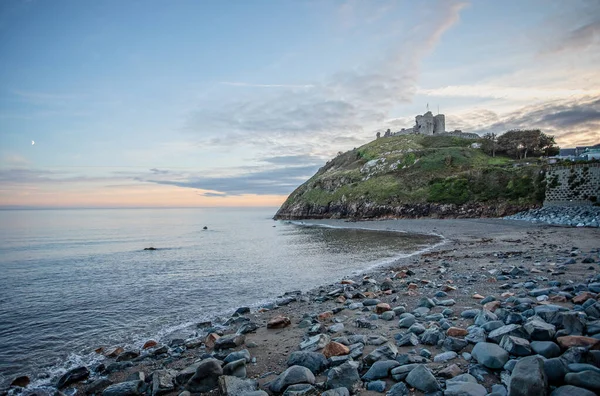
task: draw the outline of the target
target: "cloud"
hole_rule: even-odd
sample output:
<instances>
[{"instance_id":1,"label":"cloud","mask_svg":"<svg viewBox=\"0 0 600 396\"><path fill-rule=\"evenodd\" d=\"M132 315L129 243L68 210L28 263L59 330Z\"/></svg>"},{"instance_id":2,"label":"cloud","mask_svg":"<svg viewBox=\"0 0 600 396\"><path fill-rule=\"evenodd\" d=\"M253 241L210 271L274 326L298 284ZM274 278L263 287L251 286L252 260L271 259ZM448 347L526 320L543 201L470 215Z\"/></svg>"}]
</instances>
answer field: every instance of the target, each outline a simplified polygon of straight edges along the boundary
<instances>
[{"instance_id":1,"label":"cloud","mask_svg":"<svg viewBox=\"0 0 600 396\"><path fill-rule=\"evenodd\" d=\"M20 155L16 154L6 154L1 158L0 163L8 167L23 167L28 166L30 165L30 161L24 157Z\"/></svg>"},{"instance_id":2,"label":"cloud","mask_svg":"<svg viewBox=\"0 0 600 396\"><path fill-rule=\"evenodd\" d=\"M236 175L216 177L206 176L205 173L201 174L180 175L177 179L173 179L146 177L139 177L135 180L146 182L205 190L209 190L209 194L218 194L221 196L231 196L251 194L262 195L286 195L290 193L300 184L310 177L318 170L318 166L298 166L292 167L259 170Z\"/></svg>"},{"instance_id":3,"label":"cloud","mask_svg":"<svg viewBox=\"0 0 600 396\"><path fill-rule=\"evenodd\" d=\"M558 41L548 49L542 52L545 54L549 53L554 54L570 51L579 51L586 50L595 44L597 44L600 39L600 12L595 15L597 19L583 25L573 30L569 31L567 35ZM600 3L596 5L600 8Z\"/></svg>"},{"instance_id":4,"label":"cloud","mask_svg":"<svg viewBox=\"0 0 600 396\"><path fill-rule=\"evenodd\" d=\"M577 96L600 95L600 89L578 89L514 86L505 86L482 84L474 85L456 85L437 88L432 89L418 88L416 94L440 97L461 97L478 98L505 99L513 101L549 100L562 98L565 99Z\"/></svg>"},{"instance_id":5,"label":"cloud","mask_svg":"<svg viewBox=\"0 0 600 396\"><path fill-rule=\"evenodd\" d=\"M415 92L422 59L432 51L443 34L458 22L460 12L467 3L440 1L436 7L423 7L424 17L416 22L414 26L402 32L404 36L394 40L396 44L383 55L354 68L341 71L309 84L311 89L303 89L282 87L278 90L263 92L240 99L236 96L228 102L217 107L208 103L190 114L186 123L186 131L201 135L203 145L254 145L273 155L279 150L284 150L284 154L297 149L299 139L315 145L327 146L330 154L344 148L339 146L340 141L355 145L360 137L364 143L364 131L372 129L389 117L388 113L398 104L410 102ZM311 154L307 149L303 154Z\"/></svg>"},{"instance_id":6,"label":"cloud","mask_svg":"<svg viewBox=\"0 0 600 396\"><path fill-rule=\"evenodd\" d=\"M307 84L303 85L285 84L257 84L241 82L220 82L220 84L232 86L247 87L270 88L313 88L315 85Z\"/></svg>"},{"instance_id":7,"label":"cloud","mask_svg":"<svg viewBox=\"0 0 600 396\"><path fill-rule=\"evenodd\" d=\"M478 133L494 132L501 133L511 129L524 129L539 128L544 132L555 136L560 145L566 146L588 144L600 140L600 94L599 96L567 100L557 100L524 107L503 114L499 114L489 110L481 109L452 116L451 121L457 128Z\"/></svg>"},{"instance_id":8,"label":"cloud","mask_svg":"<svg viewBox=\"0 0 600 396\"><path fill-rule=\"evenodd\" d=\"M266 162L277 165L290 166L306 165L309 164L313 165L320 164L324 162L322 158L316 156L308 155L289 155L285 156L281 156L269 157L261 158L260 161Z\"/></svg>"}]
</instances>

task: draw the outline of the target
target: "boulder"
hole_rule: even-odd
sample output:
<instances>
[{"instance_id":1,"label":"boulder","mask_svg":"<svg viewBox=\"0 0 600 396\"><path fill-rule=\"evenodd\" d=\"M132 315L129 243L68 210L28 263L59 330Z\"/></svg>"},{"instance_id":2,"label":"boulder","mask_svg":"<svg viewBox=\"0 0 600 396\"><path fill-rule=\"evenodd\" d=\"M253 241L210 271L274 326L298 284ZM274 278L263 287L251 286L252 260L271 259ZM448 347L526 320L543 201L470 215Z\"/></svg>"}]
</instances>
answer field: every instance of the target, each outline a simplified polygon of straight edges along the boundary
<instances>
[{"instance_id":1,"label":"boulder","mask_svg":"<svg viewBox=\"0 0 600 396\"><path fill-rule=\"evenodd\" d=\"M173 381L176 375L176 371L172 370L158 370L153 373L152 378L152 396L157 396L173 391L175 388Z\"/></svg>"},{"instance_id":2,"label":"boulder","mask_svg":"<svg viewBox=\"0 0 600 396\"><path fill-rule=\"evenodd\" d=\"M578 387L571 385L565 385L555 389L549 396L596 396L596 393L583 388Z\"/></svg>"},{"instance_id":3,"label":"boulder","mask_svg":"<svg viewBox=\"0 0 600 396\"><path fill-rule=\"evenodd\" d=\"M61 389L73 383L78 382L85 379L89 377L90 372L87 368L82 366L74 369L70 370L61 376L56 385L57 389Z\"/></svg>"},{"instance_id":4,"label":"boulder","mask_svg":"<svg viewBox=\"0 0 600 396\"><path fill-rule=\"evenodd\" d=\"M332 368L327 372L326 388L333 389L342 387L346 388L348 392L353 393L354 389L360 384L360 377L358 371L358 364L355 362L347 362Z\"/></svg>"},{"instance_id":5,"label":"boulder","mask_svg":"<svg viewBox=\"0 0 600 396\"><path fill-rule=\"evenodd\" d=\"M101 396L137 396L142 395L145 385L143 381L128 381L111 385L104 389Z\"/></svg>"},{"instance_id":6,"label":"boulder","mask_svg":"<svg viewBox=\"0 0 600 396\"><path fill-rule=\"evenodd\" d=\"M544 370L549 383L561 383L568 371L567 366L563 358L551 358L544 361Z\"/></svg>"},{"instance_id":7,"label":"boulder","mask_svg":"<svg viewBox=\"0 0 600 396\"><path fill-rule=\"evenodd\" d=\"M258 389L258 385L257 381L250 379L242 379L237 377L224 375L218 378L218 384L219 390L221 395L226 396L240 396L247 395L248 392L253 392Z\"/></svg>"},{"instance_id":8,"label":"boulder","mask_svg":"<svg viewBox=\"0 0 600 396\"><path fill-rule=\"evenodd\" d=\"M329 343L330 339L329 335L323 334L318 334L300 343L300 349L304 351L316 351L325 347Z\"/></svg>"},{"instance_id":9,"label":"boulder","mask_svg":"<svg viewBox=\"0 0 600 396\"><path fill-rule=\"evenodd\" d=\"M446 333L448 336L457 337L463 337L467 335L468 333L469 332L465 329L456 327L450 327L446 332Z\"/></svg>"},{"instance_id":10,"label":"boulder","mask_svg":"<svg viewBox=\"0 0 600 396\"><path fill-rule=\"evenodd\" d=\"M106 378L99 378L95 380L90 384L85 387L85 393L88 394L101 394L104 389L113 384L114 383L110 380Z\"/></svg>"},{"instance_id":11,"label":"boulder","mask_svg":"<svg viewBox=\"0 0 600 396\"><path fill-rule=\"evenodd\" d=\"M522 326L529 336L530 340L541 341L551 341L554 337L556 330L555 326L547 323L541 320L532 320L526 323Z\"/></svg>"},{"instance_id":12,"label":"boulder","mask_svg":"<svg viewBox=\"0 0 600 396\"><path fill-rule=\"evenodd\" d=\"M421 391L426 393L433 392L440 390L440 386L435 378L431 372L423 365L419 365L410 372L406 378L406 382L411 386Z\"/></svg>"},{"instance_id":13,"label":"boulder","mask_svg":"<svg viewBox=\"0 0 600 396\"><path fill-rule=\"evenodd\" d=\"M405 364L407 365L402 365L395 368L391 370L391 374L393 379L396 381L401 381L405 380L409 373L420 364Z\"/></svg>"},{"instance_id":14,"label":"boulder","mask_svg":"<svg viewBox=\"0 0 600 396\"><path fill-rule=\"evenodd\" d=\"M235 348L241 345L245 342L245 336L240 334L230 334L232 335L227 335L219 338L215 341L214 345L214 349L217 350Z\"/></svg>"},{"instance_id":15,"label":"boulder","mask_svg":"<svg viewBox=\"0 0 600 396\"><path fill-rule=\"evenodd\" d=\"M504 336L508 335L517 337L522 338L526 338L527 336L522 326L515 324L509 324L511 325L506 325L499 328L490 332L487 338L495 343L499 344Z\"/></svg>"},{"instance_id":16,"label":"boulder","mask_svg":"<svg viewBox=\"0 0 600 396\"><path fill-rule=\"evenodd\" d=\"M269 388L272 392L276 393L280 393L284 391L288 386L296 384L311 384L311 385L315 383L315 377L309 369L305 367L295 365L288 368L282 373L270 384Z\"/></svg>"},{"instance_id":17,"label":"boulder","mask_svg":"<svg viewBox=\"0 0 600 396\"><path fill-rule=\"evenodd\" d=\"M327 358L321 353L316 352L298 351L294 351L289 357L287 363L288 366L292 366L296 365L308 368L313 374L317 374L321 372L327 368L328 364Z\"/></svg>"},{"instance_id":18,"label":"boulder","mask_svg":"<svg viewBox=\"0 0 600 396\"><path fill-rule=\"evenodd\" d=\"M312 385L308 384L296 384L288 387L282 396L318 396L319 392Z\"/></svg>"},{"instance_id":19,"label":"boulder","mask_svg":"<svg viewBox=\"0 0 600 396\"><path fill-rule=\"evenodd\" d=\"M573 335L575 336L568 336L558 337L557 340L558 343L561 348L566 349L573 347L590 347L594 348L600 346L600 340L591 337L579 336Z\"/></svg>"},{"instance_id":20,"label":"boulder","mask_svg":"<svg viewBox=\"0 0 600 396\"><path fill-rule=\"evenodd\" d=\"M130 351L125 351L118 355L116 361L118 362L125 361L129 361L134 359L138 357L140 352L132 350L128 350Z\"/></svg>"},{"instance_id":21,"label":"boulder","mask_svg":"<svg viewBox=\"0 0 600 396\"><path fill-rule=\"evenodd\" d=\"M195 373L186 384L186 389L192 393L197 393L208 392L217 387L218 383L218 377L222 375L223 372L220 361L215 359L210 358L200 362L196 369Z\"/></svg>"},{"instance_id":22,"label":"boulder","mask_svg":"<svg viewBox=\"0 0 600 396\"><path fill-rule=\"evenodd\" d=\"M502 338L500 343L500 347L507 351L510 354L516 356L527 356L531 354L531 347L529 342L525 339L517 337L507 335Z\"/></svg>"},{"instance_id":23,"label":"boulder","mask_svg":"<svg viewBox=\"0 0 600 396\"><path fill-rule=\"evenodd\" d=\"M391 370L396 367L400 365L398 361L392 360L385 361L378 361L373 364L369 369L362 377L362 381L372 381L385 378L389 376Z\"/></svg>"},{"instance_id":24,"label":"boulder","mask_svg":"<svg viewBox=\"0 0 600 396\"><path fill-rule=\"evenodd\" d=\"M478 362L486 367L493 369L498 369L502 368L507 361L509 357L507 352L499 346L495 344L485 342L481 342L476 344L472 351L472 355Z\"/></svg>"},{"instance_id":25,"label":"boulder","mask_svg":"<svg viewBox=\"0 0 600 396\"><path fill-rule=\"evenodd\" d=\"M243 359L248 363L251 361L251 357L249 352L246 348L242 350L233 352L226 356L226 358L222 361L225 363L229 363L236 360Z\"/></svg>"},{"instance_id":26,"label":"boulder","mask_svg":"<svg viewBox=\"0 0 600 396\"><path fill-rule=\"evenodd\" d=\"M584 388L597 393L600 393L600 374L596 371L589 370L573 373L569 373L565 375L564 380L566 384Z\"/></svg>"},{"instance_id":27,"label":"boulder","mask_svg":"<svg viewBox=\"0 0 600 396\"><path fill-rule=\"evenodd\" d=\"M246 360L242 358L242 359L237 360L227 363L223 368L223 375L230 376L234 376L240 378L246 378Z\"/></svg>"},{"instance_id":28,"label":"boulder","mask_svg":"<svg viewBox=\"0 0 600 396\"><path fill-rule=\"evenodd\" d=\"M467 382L453 382L447 385L444 392L444 396L487 396L487 391L485 387L477 383Z\"/></svg>"},{"instance_id":29,"label":"boulder","mask_svg":"<svg viewBox=\"0 0 600 396\"><path fill-rule=\"evenodd\" d=\"M390 388L386 394L386 396L408 396L410 392L406 385L402 382L399 382L394 385Z\"/></svg>"},{"instance_id":30,"label":"boulder","mask_svg":"<svg viewBox=\"0 0 600 396\"><path fill-rule=\"evenodd\" d=\"M535 353L545 357L546 358L552 358L560 356L561 352L560 347L556 343L549 341L532 341L530 344L531 348Z\"/></svg>"},{"instance_id":31,"label":"boulder","mask_svg":"<svg viewBox=\"0 0 600 396\"><path fill-rule=\"evenodd\" d=\"M340 388L331 389L326 391L321 394L321 396L350 396L350 394L347 388L343 387L338 387Z\"/></svg>"},{"instance_id":32,"label":"boulder","mask_svg":"<svg viewBox=\"0 0 600 396\"><path fill-rule=\"evenodd\" d=\"M517 363L511 374L509 388L509 394L512 396L523 396L538 395L542 396L547 394L548 382L544 369L544 363L543 359L537 356L530 356L521 359Z\"/></svg>"},{"instance_id":33,"label":"boulder","mask_svg":"<svg viewBox=\"0 0 600 396\"><path fill-rule=\"evenodd\" d=\"M386 344L382 346L377 348L370 353L366 356L365 356L363 360L367 366L371 365L375 362L381 360L391 360L395 359L398 352L398 350L396 346L390 343L386 343Z\"/></svg>"}]
</instances>

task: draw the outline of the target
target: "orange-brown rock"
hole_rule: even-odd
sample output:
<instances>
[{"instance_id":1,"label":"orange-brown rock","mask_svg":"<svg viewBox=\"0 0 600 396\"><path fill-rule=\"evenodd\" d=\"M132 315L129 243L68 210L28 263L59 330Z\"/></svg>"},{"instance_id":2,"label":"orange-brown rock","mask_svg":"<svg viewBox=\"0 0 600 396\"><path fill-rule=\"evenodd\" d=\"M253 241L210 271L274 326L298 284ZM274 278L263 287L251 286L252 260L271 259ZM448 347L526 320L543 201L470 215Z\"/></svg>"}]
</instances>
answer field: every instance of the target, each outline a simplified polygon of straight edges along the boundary
<instances>
[{"instance_id":1,"label":"orange-brown rock","mask_svg":"<svg viewBox=\"0 0 600 396\"><path fill-rule=\"evenodd\" d=\"M100 348L97 348L93 351L98 354L102 354L104 350L104 348L102 347L98 347Z\"/></svg>"},{"instance_id":2,"label":"orange-brown rock","mask_svg":"<svg viewBox=\"0 0 600 396\"><path fill-rule=\"evenodd\" d=\"M376 296L376 294L372 292L365 292L362 294L364 294L366 298L375 298Z\"/></svg>"},{"instance_id":3,"label":"orange-brown rock","mask_svg":"<svg viewBox=\"0 0 600 396\"><path fill-rule=\"evenodd\" d=\"M332 311L327 311L320 313L318 316L318 320L321 321L325 321L332 318L334 314L333 313Z\"/></svg>"},{"instance_id":4,"label":"orange-brown rock","mask_svg":"<svg viewBox=\"0 0 600 396\"><path fill-rule=\"evenodd\" d=\"M394 292L391 290L387 290L382 293L386 295L390 295Z\"/></svg>"},{"instance_id":5,"label":"orange-brown rock","mask_svg":"<svg viewBox=\"0 0 600 396\"><path fill-rule=\"evenodd\" d=\"M151 348L157 345L157 342L153 340L149 340L145 342L142 348L142 349L146 349Z\"/></svg>"},{"instance_id":6,"label":"orange-brown rock","mask_svg":"<svg viewBox=\"0 0 600 396\"><path fill-rule=\"evenodd\" d=\"M345 279L340 282L341 284L352 285L356 283L354 281L349 279Z\"/></svg>"},{"instance_id":7,"label":"orange-brown rock","mask_svg":"<svg viewBox=\"0 0 600 396\"><path fill-rule=\"evenodd\" d=\"M375 309L375 313L380 314L381 314L384 312L389 311L391 310L391 306L389 304L385 303L380 303L376 305Z\"/></svg>"},{"instance_id":8,"label":"orange-brown rock","mask_svg":"<svg viewBox=\"0 0 600 396\"><path fill-rule=\"evenodd\" d=\"M501 302L496 300L497 301L491 301L485 304L484 303L484 308L492 312L496 312L494 311L499 308L501 304Z\"/></svg>"},{"instance_id":9,"label":"orange-brown rock","mask_svg":"<svg viewBox=\"0 0 600 396\"><path fill-rule=\"evenodd\" d=\"M340 343L334 341L330 341L324 348L322 352L325 357L329 358L333 356L340 356L349 354L350 350L348 347Z\"/></svg>"},{"instance_id":10,"label":"orange-brown rock","mask_svg":"<svg viewBox=\"0 0 600 396\"><path fill-rule=\"evenodd\" d=\"M594 296L591 292L587 292L587 291L575 296L572 300L572 302L576 304L582 304L589 299L595 298L594 297Z\"/></svg>"},{"instance_id":11,"label":"orange-brown rock","mask_svg":"<svg viewBox=\"0 0 600 396\"><path fill-rule=\"evenodd\" d=\"M401 271L397 272L394 276L394 278L406 278L407 276L407 271Z\"/></svg>"},{"instance_id":12,"label":"orange-brown rock","mask_svg":"<svg viewBox=\"0 0 600 396\"><path fill-rule=\"evenodd\" d=\"M503 298L507 298L515 295L513 294L515 293L509 292L505 292L501 294L502 299Z\"/></svg>"},{"instance_id":13,"label":"orange-brown rock","mask_svg":"<svg viewBox=\"0 0 600 396\"><path fill-rule=\"evenodd\" d=\"M484 299L485 297L479 294L475 294L471 297L474 299Z\"/></svg>"},{"instance_id":14,"label":"orange-brown rock","mask_svg":"<svg viewBox=\"0 0 600 396\"><path fill-rule=\"evenodd\" d=\"M566 349L573 347L586 347L590 346L593 349L597 349L600 345L600 340L591 337L581 336L565 336L561 337L557 337L557 341L561 348Z\"/></svg>"},{"instance_id":15,"label":"orange-brown rock","mask_svg":"<svg viewBox=\"0 0 600 396\"><path fill-rule=\"evenodd\" d=\"M447 335L453 337L462 337L467 335L468 333L469 332L465 329L460 328L456 327L450 327L447 331Z\"/></svg>"},{"instance_id":16,"label":"orange-brown rock","mask_svg":"<svg viewBox=\"0 0 600 396\"><path fill-rule=\"evenodd\" d=\"M448 292L455 291L457 288L453 286L448 285L444 285L441 290L445 292Z\"/></svg>"},{"instance_id":17,"label":"orange-brown rock","mask_svg":"<svg viewBox=\"0 0 600 396\"><path fill-rule=\"evenodd\" d=\"M495 283L497 282L496 278L488 278L487 281L489 283Z\"/></svg>"},{"instance_id":18,"label":"orange-brown rock","mask_svg":"<svg viewBox=\"0 0 600 396\"><path fill-rule=\"evenodd\" d=\"M339 296L336 300L337 303L342 303L342 304L346 302L346 298L343 296Z\"/></svg>"},{"instance_id":19,"label":"orange-brown rock","mask_svg":"<svg viewBox=\"0 0 600 396\"><path fill-rule=\"evenodd\" d=\"M418 288L418 285L414 283L409 283L408 288L410 290L414 290Z\"/></svg>"},{"instance_id":20,"label":"orange-brown rock","mask_svg":"<svg viewBox=\"0 0 600 396\"><path fill-rule=\"evenodd\" d=\"M422 279L420 282L423 284L427 284L431 283L431 281L426 279Z\"/></svg>"},{"instance_id":21,"label":"orange-brown rock","mask_svg":"<svg viewBox=\"0 0 600 396\"><path fill-rule=\"evenodd\" d=\"M211 333L206 337L205 342L205 344L207 348L214 348L215 342L221 337L217 334L215 333Z\"/></svg>"},{"instance_id":22,"label":"orange-brown rock","mask_svg":"<svg viewBox=\"0 0 600 396\"><path fill-rule=\"evenodd\" d=\"M267 312L270 310L266 308L261 308L257 310L258 313L262 313Z\"/></svg>"},{"instance_id":23,"label":"orange-brown rock","mask_svg":"<svg viewBox=\"0 0 600 396\"><path fill-rule=\"evenodd\" d=\"M267 328L270 329L279 329L284 328L292 324L289 318L285 316L279 315L270 319L267 324Z\"/></svg>"},{"instance_id":24,"label":"orange-brown rock","mask_svg":"<svg viewBox=\"0 0 600 396\"><path fill-rule=\"evenodd\" d=\"M562 303L566 303L567 302L567 298L565 296L561 295L554 295L550 297L549 296L549 301L554 302Z\"/></svg>"},{"instance_id":25,"label":"orange-brown rock","mask_svg":"<svg viewBox=\"0 0 600 396\"><path fill-rule=\"evenodd\" d=\"M121 354L125 350L121 347L113 347L108 349L107 349L105 353L105 356L110 357L116 357Z\"/></svg>"}]
</instances>

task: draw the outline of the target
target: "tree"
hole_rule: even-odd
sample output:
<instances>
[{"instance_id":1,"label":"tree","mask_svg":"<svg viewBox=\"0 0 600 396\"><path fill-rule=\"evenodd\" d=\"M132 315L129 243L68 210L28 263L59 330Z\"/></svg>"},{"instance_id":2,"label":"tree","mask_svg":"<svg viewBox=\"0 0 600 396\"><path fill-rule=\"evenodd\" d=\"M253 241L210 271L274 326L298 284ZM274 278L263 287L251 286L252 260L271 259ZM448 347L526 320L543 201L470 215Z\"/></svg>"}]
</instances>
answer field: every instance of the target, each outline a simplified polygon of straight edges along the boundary
<instances>
[{"instance_id":1,"label":"tree","mask_svg":"<svg viewBox=\"0 0 600 396\"><path fill-rule=\"evenodd\" d=\"M535 156L550 155L555 153L558 149L553 137L542 133L539 129L534 129L530 130L511 130L498 137L497 141L498 151L503 152L512 157L520 159L522 158L526 159L528 155Z\"/></svg>"},{"instance_id":2,"label":"tree","mask_svg":"<svg viewBox=\"0 0 600 396\"><path fill-rule=\"evenodd\" d=\"M493 156L491 157L495 157L495 155L497 147L497 135L494 133L488 133L483 136L482 147L481 147L484 152Z\"/></svg>"}]
</instances>

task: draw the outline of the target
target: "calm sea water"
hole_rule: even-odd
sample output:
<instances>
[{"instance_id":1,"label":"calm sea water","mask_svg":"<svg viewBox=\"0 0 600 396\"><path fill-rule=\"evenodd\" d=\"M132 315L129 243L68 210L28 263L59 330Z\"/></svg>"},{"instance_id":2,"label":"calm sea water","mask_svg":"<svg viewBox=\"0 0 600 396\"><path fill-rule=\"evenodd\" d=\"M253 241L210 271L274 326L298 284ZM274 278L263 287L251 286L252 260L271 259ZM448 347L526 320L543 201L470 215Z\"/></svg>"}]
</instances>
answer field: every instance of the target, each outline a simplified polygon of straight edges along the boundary
<instances>
[{"instance_id":1,"label":"calm sea water","mask_svg":"<svg viewBox=\"0 0 600 396\"><path fill-rule=\"evenodd\" d=\"M175 332L200 321L229 313L238 306L257 306L291 290L306 290L341 279L346 275L425 248L439 241L431 236L303 226L270 220L276 209L161 209L77 210L0 210L0 383L5 386L17 375L30 375L40 384L68 368L99 358L92 350L101 345L140 345L149 338L166 339ZM157 251L143 251L148 246L157 247Z\"/></svg>"}]
</instances>

